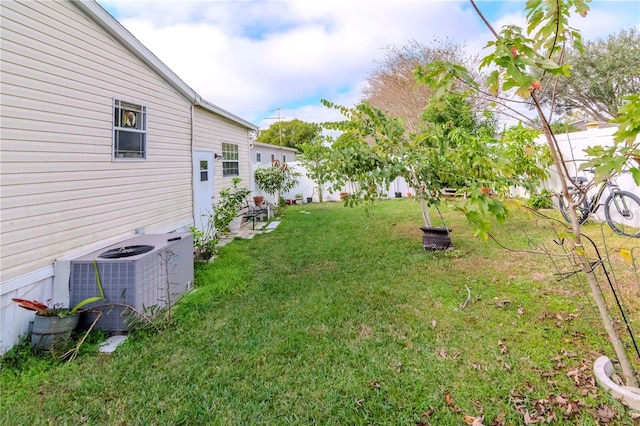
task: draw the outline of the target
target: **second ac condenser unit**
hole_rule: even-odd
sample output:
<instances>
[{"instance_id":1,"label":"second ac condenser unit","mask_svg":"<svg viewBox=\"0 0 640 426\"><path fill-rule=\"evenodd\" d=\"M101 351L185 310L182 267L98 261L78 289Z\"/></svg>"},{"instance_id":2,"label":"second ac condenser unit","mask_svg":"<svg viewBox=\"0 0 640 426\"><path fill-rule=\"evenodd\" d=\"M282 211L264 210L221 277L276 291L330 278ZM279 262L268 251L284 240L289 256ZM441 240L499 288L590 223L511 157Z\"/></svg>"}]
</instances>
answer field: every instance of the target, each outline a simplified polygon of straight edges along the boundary
<instances>
[{"instance_id":1,"label":"second ac condenser unit","mask_svg":"<svg viewBox=\"0 0 640 426\"><path fill-rule=\"evenodd\" d=\"M128 327L127 317L132 313L126 306L130 306L139 311L150 311L153 306L161 309L173 303L186 291L191 288L193 281L193 236L189 233L172 233L168 234L151 234L139 235L81 257L71 261L70 282L70 305L73 306L85 299L99 294L96 277L99 276L105 295L106 300L86 305L85 308L99 309L102 313L102 317L96 324L96 329L118 332L126 331ZM90 313L82 318L82 324L86 326L95 320L97 313ZM95 308L102 305L108 306Z\"/></svg>"}]
</instances>

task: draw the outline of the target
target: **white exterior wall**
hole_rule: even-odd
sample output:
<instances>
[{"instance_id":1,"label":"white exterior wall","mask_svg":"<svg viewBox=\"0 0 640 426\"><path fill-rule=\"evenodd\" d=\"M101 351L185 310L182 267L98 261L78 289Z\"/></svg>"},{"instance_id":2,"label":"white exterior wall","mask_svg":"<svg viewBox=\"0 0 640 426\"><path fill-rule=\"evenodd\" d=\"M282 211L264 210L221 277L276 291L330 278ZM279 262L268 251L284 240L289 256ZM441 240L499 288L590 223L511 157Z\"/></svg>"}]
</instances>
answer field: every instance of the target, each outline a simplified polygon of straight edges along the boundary
<instances>
[{"instance_id":1,"label":"white exterior wall","mask_svg":"<svg viewBox=\"0 0 640 426\"><path fill-rule=\"evenodd\" d=\"M295 156L297 150L287 147L283 147L264 143L254 142L254 143L251 149L251 162L263 168L271 166L271 156L273 155L275 160L281 161L285 158L287 163L291 163L297 160ZM261 161L259 164L256 160L256 154L261 153Z\"/></svg>"},{"instance_id":2,"label":"white exterior wall","mask_svg":"<svg viewBox=\"0 0 640 426\"><path fill-rule=\"evenodd\" d=\"M193 224L192 135L194 101L179 92L162 77L86 15L71 1L3 1L0 23L2 37L0 71L0 128L2 143L0 147L0 354L5 352L26 332L33 313L19 308L10 299L14 297L68 303L68 282L54 274L54 260L70 259L124 239L142 228L147 233L181 231ZM147 108L147 160L112 161L113 103L114 98L143 105ZM214 131L223 141L238 142L241 154L241 169L248 170L248 128L204 109L199 114L198 140L207 140L203 133ZM247 182L250 176L247 170L243 179Z\"/></svg>"},{"instance_id":3,"label":"white exterior wall","mask_svg":"<svg viewBox=\"0 0 640 426\"><path fill-rule=\"evenodd\" d=\"M240 187L250 187L250 181L251 175L249 163L249 130L245 127L239 125L230 120L219 117L204 109L200 108L195 108L194 133L194 150L209 151L219 155L222 155L222 143L238 144L239 158L239 178L241 178ZM214 160L214 201L218 197L220 189L232 186L232 181L233 177L223 177L222 164L222 160Z\"/></svg>"},{"instance_id":4,"label":"white exterior wall","mask_svg":"<svg viewBox=\"0 0 640 426\"><path fill-rule=\"evenodd\" d=\"M283 147L264 143L254 142L250 150L250 188L255 195L264 195L268 201L275 203L275 201L270 195L266 194L255 184L254 173L257 168L267 168L272 166L272 154L274 159L282 162L285 158L288 165L292 165L296 163L295 156L297 150L287 147ZM261 161L257 162L257 155L259 152L261 156Z\"/></svg>"}]
</instances>

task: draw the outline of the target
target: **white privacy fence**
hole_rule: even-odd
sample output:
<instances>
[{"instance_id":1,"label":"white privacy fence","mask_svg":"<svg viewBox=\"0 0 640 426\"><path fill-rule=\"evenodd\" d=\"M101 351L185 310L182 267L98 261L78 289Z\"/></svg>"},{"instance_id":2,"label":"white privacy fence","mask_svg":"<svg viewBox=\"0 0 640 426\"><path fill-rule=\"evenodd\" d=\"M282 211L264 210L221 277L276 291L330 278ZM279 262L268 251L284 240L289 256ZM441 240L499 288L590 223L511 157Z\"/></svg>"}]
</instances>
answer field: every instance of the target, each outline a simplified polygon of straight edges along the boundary
<instances>
[{"instance_id":1,"label":"white privacy fence","mask_svg":"<svg viewBox=\"0 0 640 426\"><path fill-rule=\"evenodd\" d=\"M568 164L568 168L572 177L580 175L591 178L587 173L578 171L580 165L588 159L583 149L592 145L610 146L613 142L612 134L616 131L616 127L590 129L580 132L556 135L564 159ZM311 197L314 203L319 201L317 184L307 177L307 172L301 162L295 161L288 164L301 174L298 185L286 193L282 194L285 199L294 199L297 194L302 194L304 199ZM410 193L414 196L414 190L410 188L404 179L399 178L390 183L389 188L382 188L381 193L388 198L395 198L397 193L404 198ZM327 183L324 188L323 195L323 201L340 201L340 192L353 192L355 187L348 184L337 191L330 190L332 183ZM616 179L621 189L640 195L640 190L633 180L630 174L623 174ZM552 168L550 179L543 184L545 188L555 192L560 192L561 186L557 172ZM256 194L264 195L269 199L268 194L262 194L255 184L252 177L251 188ZM522 190L514 188L512 195L525 195ZM252 164L251 176L256 169L265 165ZM547 144L542 135L537 142ZM274 202L271 198L269 201Z\"/></svg>"},{"instance_id":2,"label":"white privacy fence","mask_svg":"<svg viewBox=\"0 0 640 426\"><path fill-rule=\"evenodd\" d=\"M299 162L293 162L288 164L301 174L298 185L283 195L285 199L294 199L296 194L303 194L303 198L312 197L313 202L318 202L319 198L317 185L314 181L307 177L306 168ZM398 192L402 197L406 197L408 193L414 194L415 191L409 188L408 184L402 178L398 178L390 184L388 189L381 189L382 197L392 198L396 197L395 193ZM340 192L346 192L353 193L356 187L355 184L347 184L338 191L332 191L333 183L329 182L324 185L323 196L323 201L340 201Z\"/></svg>"},{"instance_id":3,"label":"white privacy fence","mask_svg":"<svg viewBox=\"0 0 640 426\"><path fill-rule=\"evenodd\" d=\"M588 159L584 149L591 146L611 146L613 143L613 134L617 129L617 127L609 127L607 128L601 128L589 129L585 131L556 135L562 156L567 164L570 176L583 176L590 180L593 176L588 173L583 171L579 171L579 167ZM617 182L621 189L634 193L640 196L640 190L629 173L625 173L617 177ZM550 178L546 183L546 187L553 191L559 192L561 188L560 180L556 171L552 169ZM538 140L541 143L546 143L542 135Z\"/></svg>"},{"instance_id":4,"label":"white privacy fence","mask_svg":"<svg viewBox=\"0 0 640 426\"><path fill-rule=\"evenodd\" d=\"M287 164L302 175L298 178L298 184L288 192L281 194L286 199L295 199L297 194L301 194L306 203L307 198L311 198L313 202L319 202L319 196L317 184L307 176L307 171L301 162L294 161ZM324 184L323 193L323 201L340 201L340 192L354 192L355 188L355 184L348 184L337 191L332 190L334 184L330 182ZM389 190L381 190L389 198L394 198L396 192L400 193L402 197L406 197L409 192L414 196L414 191L410 189L406 182L401 177L390 184ZM252 179L250 189L257 195L264 195L267 200L273 203L275 202L274 197L261 191L257 186L253 178L253 174L257 168L264 167L264 164L253 163L251 171Z\"/></svg>"}]
</instances>

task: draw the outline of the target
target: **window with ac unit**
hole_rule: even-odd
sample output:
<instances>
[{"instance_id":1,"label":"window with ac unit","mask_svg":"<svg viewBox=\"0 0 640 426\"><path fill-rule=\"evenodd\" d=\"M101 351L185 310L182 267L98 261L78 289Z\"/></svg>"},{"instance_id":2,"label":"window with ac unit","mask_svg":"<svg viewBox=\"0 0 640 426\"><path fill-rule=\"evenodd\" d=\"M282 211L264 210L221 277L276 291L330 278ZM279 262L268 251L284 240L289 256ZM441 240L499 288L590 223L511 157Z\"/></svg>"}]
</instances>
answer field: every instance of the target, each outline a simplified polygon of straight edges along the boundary
<instances>
[{"instance_id":1,"label":"window with ac unit","mask_svg":"<svg viewBox=\"0 0 640 426\"><path fill-rule=\"evenodd\" d=\"M236 144L222 143L223 177L239 176L239 160L238 145Z\"/></svg>"},{"instance_id":2,"label":"window with ac unit","mask_svg":"<svg viewBox=\"0 0 640 426\"><path fill-rule=\"evenodd\" d=\"M113 158L116 160L142 160L146 159L147 153L147 115L146 106L138 104L126 102L118 99L114 99L113 114Z\"/></svg>"}]
</instances>

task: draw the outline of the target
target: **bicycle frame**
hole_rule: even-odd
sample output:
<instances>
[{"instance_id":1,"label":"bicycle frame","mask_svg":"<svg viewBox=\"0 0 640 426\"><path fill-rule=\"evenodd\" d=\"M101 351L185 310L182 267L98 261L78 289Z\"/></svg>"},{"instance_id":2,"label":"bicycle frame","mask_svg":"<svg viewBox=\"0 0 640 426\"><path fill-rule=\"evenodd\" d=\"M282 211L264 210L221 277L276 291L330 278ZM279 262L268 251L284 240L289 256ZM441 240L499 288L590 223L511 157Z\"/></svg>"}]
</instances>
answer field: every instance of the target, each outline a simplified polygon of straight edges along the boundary
<instances>
[{"instance_id":1,"label":"bicycle frame","mask_svg":"<svg viewBox=\"0 0 640 426\"><path fill-rule=\"evenodd\" d=\"M596 193L591 197L588 196L587 190L587 186L574 181L576 185L584 194L585 200L576 208L580 210L587 209L589 214L594 214L604 203L600 201L603 199L603 195L606 189L609 189L609 193L613 194L615 191L620 189L617 183L612 179L607 178L598 185Z\"/></svg>"},{"instance_id":2,"label":"bicycle frame","mask_svg":"<svg viewBox=\"0 0 640 426\"><path fill-rule=\"evenodd\" d=\"M568 223L572 220L568 211L569 205L573 204L576 209L577 218L580 225L590 219L598 210L600 206L604 206L604 216L605 220L615 233L636 238L640 238L640 225L638 221L640 217L640 198L631 192L622 190L614 178L605 179L596 186L589 185L587 177L579 176L571 179L574 186L569 186L570 194L570 200L566 200L562 194L558 194L560 211ZM594 196L588 195L595 191ZM607 195L604 193L608 189Z\"/></svg>"}]
</instances>

